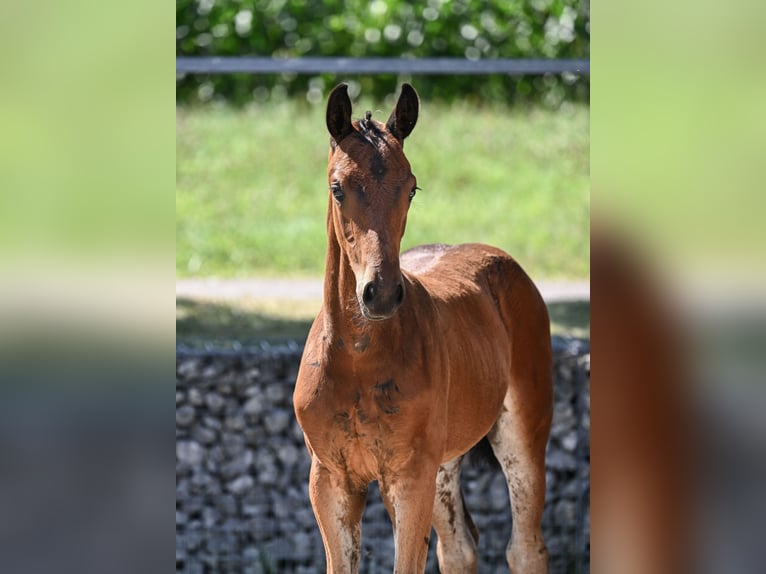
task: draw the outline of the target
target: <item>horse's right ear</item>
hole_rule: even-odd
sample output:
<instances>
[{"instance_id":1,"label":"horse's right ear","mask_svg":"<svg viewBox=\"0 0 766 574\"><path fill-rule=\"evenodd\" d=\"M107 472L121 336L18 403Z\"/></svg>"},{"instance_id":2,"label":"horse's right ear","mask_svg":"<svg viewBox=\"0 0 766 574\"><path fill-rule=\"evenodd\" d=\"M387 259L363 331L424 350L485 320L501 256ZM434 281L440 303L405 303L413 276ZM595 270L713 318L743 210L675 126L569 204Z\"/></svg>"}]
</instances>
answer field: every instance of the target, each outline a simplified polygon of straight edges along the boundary
<instances>
[{"instance_id":1,"label":"horse's right ear","mask_svg":"<svg viewBox=\"0 0 766 574\"><path fill-rule=\"evenodd\" d=\"M329 95L326 116L327 129L335 143L340 143L341 140L353 131L351 120L351 116L352 108L350 99L348 95L348 84L342 83L334 88Z\"/></svg>"}]
</instances>

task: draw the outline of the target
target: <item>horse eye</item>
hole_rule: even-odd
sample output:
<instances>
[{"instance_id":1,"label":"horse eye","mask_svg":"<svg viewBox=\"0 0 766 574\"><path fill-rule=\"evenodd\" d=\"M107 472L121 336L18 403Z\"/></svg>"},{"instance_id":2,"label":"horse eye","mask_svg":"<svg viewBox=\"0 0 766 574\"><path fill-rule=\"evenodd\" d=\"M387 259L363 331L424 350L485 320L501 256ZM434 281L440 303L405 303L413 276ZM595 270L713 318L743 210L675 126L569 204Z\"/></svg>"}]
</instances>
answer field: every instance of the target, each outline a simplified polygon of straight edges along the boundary
<instances>
[{"instance_id":1,"label":"horse eye","mask_svg":"<svg viewBox=\"0 0 766 574\"><path fill-rule=\"evenodd\" d=\"M339 183L332 183L331 190L334 197L339 203L342 202L345 196L341 187Z\"/></svg>"},{"instance_id":2,"label":"horse eye","mask_svg":"<svg viewBox=\"0 0 766 574\"><path fill-rule=\"evenodd\" d=\"M409 196L409 200L412 201L416 194L416 191L420 189L422 189L416 186L410 191Z\"/></svg>"}]
</instances>

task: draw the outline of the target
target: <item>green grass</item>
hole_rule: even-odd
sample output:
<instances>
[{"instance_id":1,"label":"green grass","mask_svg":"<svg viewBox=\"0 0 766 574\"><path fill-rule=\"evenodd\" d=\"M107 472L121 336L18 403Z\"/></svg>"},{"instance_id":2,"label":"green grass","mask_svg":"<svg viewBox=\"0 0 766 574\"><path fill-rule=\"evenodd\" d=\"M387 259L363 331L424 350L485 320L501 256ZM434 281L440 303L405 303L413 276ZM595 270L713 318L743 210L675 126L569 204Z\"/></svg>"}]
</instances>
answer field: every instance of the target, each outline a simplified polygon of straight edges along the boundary
<instances>
[{"instance_id":1,"label":"green grass","mask_svg":"<svg viewBox=\"0 0 766 574\"><path fill-rule=\"evenodd\" d=\"M426 242L455 243L473 241L495 244L513 254L534 279L589 277L589 108L575 105L557 112L534 108L519 109L439 104L423 101L419 123L404 146L421 188L410 210L403 248ZM324 125L324 107L289 101L279 104L240 110L228 108L179 108L177 115L177 276L322 275L324 262L327 197L326 167L328 138ZM388 105L360 103L353 108L355 117L372 108L376 119L385 120L390 110Z\"/></svg>"},{"instance_id":2,"label":"green grass","mask_svg":"<svg viewBox=\"0 0 766 574\"><path fill-rule=\"evenodd\" d=\"M176 300L176 338L178 343L194 346L209 343L228 345L233 340L247 345L255 341L266 341L274 343L289 341L305 342L310 327L321 303L311 304L292 301L274 301L252 300L229 303L181 298Z\"/></svg>"}]
</instances>

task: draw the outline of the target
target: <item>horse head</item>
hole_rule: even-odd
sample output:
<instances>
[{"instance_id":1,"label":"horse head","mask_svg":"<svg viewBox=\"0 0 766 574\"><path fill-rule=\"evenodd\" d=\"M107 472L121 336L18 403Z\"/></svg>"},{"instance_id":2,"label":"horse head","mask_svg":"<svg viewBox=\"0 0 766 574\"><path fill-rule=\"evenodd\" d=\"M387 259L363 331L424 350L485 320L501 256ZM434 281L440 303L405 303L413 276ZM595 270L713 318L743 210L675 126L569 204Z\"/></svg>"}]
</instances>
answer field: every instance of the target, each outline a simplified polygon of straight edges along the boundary
<instances>
[{"instance_id":1,"label":"horse head","mask_svg":"<svg viewBox=\"0 0 766 574\"><path fill-rule=\"evenodd\" d=\"M355 276L357 298L362 315L369 320L381 320L391 317L401 305L405 295L399 260L400 243L405 230L408 210L417 189L416 179L403 152L403 141L412 131L417 121L419 106L418 95L410 84L404 84L396 106L385 124L373 119L369 110L362 119L352 121L347 84L340 84L330 93L326 115L327 128L331 137L328 167L329 208L328 223Z\"/></svg>"}]
</instances>

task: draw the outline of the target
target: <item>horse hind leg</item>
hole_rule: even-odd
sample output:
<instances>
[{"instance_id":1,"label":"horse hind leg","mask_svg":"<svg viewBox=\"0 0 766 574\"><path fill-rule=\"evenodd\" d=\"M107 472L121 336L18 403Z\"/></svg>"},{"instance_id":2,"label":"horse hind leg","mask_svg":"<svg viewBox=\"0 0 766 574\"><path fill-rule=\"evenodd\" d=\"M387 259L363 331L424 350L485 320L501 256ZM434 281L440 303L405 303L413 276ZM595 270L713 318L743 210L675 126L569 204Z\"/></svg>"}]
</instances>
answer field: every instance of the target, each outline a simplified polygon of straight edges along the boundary
<instances>
[{"instance_id":1,"label":"horse hind leg","mask_svg":"<svg viewBox=\"0 0 766 574\"><path fill-rule=\"evenodd\" d=\"M548 556L541 529L541 522L545 499L545 450L550 422L549 417L533 427L528 423L529 417L519 416L520 412L508 409L509 397L506 401L502 412L489 434L490 443L503 471L509 491L513 522L511 538L506 549L506 557L511 573L540 574L548 572Z\"/></svg>"},{"instance_id":2,"label":"horse hind leg","mask_svg":"<svg viewBox=\"0 0 766 574\"><path fill-rule=\"evenodd\" d=\"M465 506L460 485L460 464L463 457L458 457L438 468L433 517L433 524L437 534L437 556L440 572L444 574L475 574L478 569L478 557L477 552L478 532Z\"/></svg>"}]
</instances>

